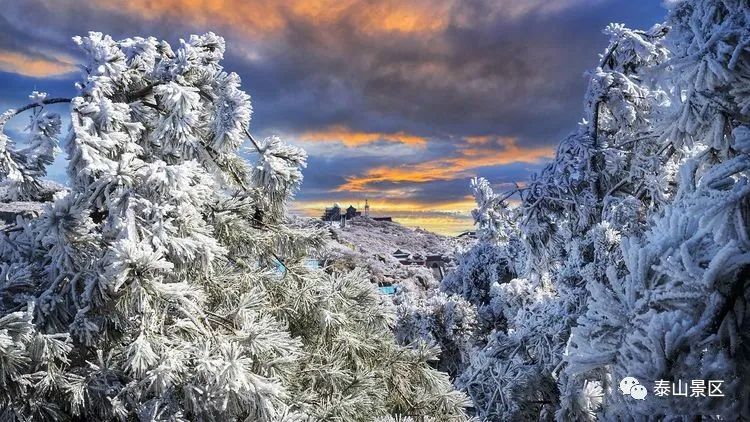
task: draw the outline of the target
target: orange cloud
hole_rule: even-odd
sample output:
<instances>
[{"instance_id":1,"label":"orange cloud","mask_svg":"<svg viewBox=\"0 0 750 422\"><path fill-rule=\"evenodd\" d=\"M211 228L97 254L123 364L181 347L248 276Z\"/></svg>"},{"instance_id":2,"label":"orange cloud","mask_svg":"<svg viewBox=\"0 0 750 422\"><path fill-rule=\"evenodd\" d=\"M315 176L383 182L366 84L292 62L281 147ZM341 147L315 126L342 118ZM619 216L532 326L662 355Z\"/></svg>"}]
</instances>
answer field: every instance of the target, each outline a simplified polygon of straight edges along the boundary
<instances>
[{"instance_id":1,"label":"orange cloud","mask_svg":"<svg viewBox=\"0 0 750 422\"><path fill-rule=\"evenodd\" d=\"M277 7L268 2L258 1L246 1L230 2L223 0L130 0L125 2L89 2L91 6L118 12L122 11L139 17L145 20L168 18L178 20L186 20L198 26L205 26L226 25L236 28L242 32L256 35L279 30L285 26L285 22Z\"/></svg>"},{"instance_id":2,"label":"orange cloud","mask_svg":"<svg viewBox=\"0 0 750 422\"><path fill-rule=\"evenodd\" d=\"M280 31L292 20L301 20L318 27L323 27L346 21L351 23L363 32L376 34L391 32L411 33L439 31L447 26L451 1L437 7L430 2L418 2L414 4L390 0L292 0L281 2L253 1L197 0L132 0L116 4L109 2L93 2L92 6L133 14L145 19L164 18L187 20L201 26L226 25L242 33L254 35L271 35Z\"/></svg>"},{"instance_id":3,"label":"orange cloud","mask_svg":"<svg viewBox=\"0 0 750 422\"><path fill-rule=\"evenodd\" d=\"M408 3L403 1L381 0L374 1L370 0L301 0L293 1L289 9L297 17L305 18L318 24L326 25L350 19L360 28L368 32L401 32L406 33L439 31L447 26L449 9L445 1L443 5L437 5L433 2L414 2Z\"/></svg>"},{"instance_id":4,"label":"orange cloud","mask_svg":"<svg viewBox=\"0 0 750 422\"><path fill-rule=\"evenodd\" d=\"M369 30L373 32L431 33L441 31L448 25L448 9L443 1L443 8L436 2L406 4L408 3L403 1L397 2L364 2L369 10L363 9L363 18Z\"/></svg>"},{"instance_id":5,"label":"orange cloud","mask_svg":"<svg viewBox=\"0 0 750 422\"><path fill-rule=\"evenodd\" d=\"M486 144L479 147L473 146L459 149L459 156L427 161L420 163L395 167L377 167L366 171L363 175L348 177L346 182L335 190L339 192L374 192L378 190L371 186L379 182L400 183L422 183L436 181L452 180L473 175L472 171L478 168L510 164L519 162L534 163L553 156L554 152L554 147L539 147L525 148L518 146L514 138L494 138L494 142L500 149Z\"/></svg>"},{"instance_id":6,"label":"orange cloud","mask_svg":"<svg viewBox=\"0 0 750 422\"><path fill-rule=\"evenodd\" d=\"M64 58L56 56L54 60L40 57L35 57L16 52L4 50L0 50L0 70L7 72L28 76L37 77L46 77L59 75L75 71L75 67Z\"/></svg>"},{"instance_id":7,"label":"orange cloud","mask_svg":"<svg viewBox=\"0 0 750 422\"><path fill-rule=\"evenodd\" d=\"M394 133L366 132L360 132L354 131L344 126L337 125L323 130L305 132L300 136L300 140L311 142L327 142L338 141L348 147L354 147L373 143L381 140L391 142L395 142L422 148L426 147L427 139L423 137L407 134L402 131Z\"/></svg>"}]
</instances>

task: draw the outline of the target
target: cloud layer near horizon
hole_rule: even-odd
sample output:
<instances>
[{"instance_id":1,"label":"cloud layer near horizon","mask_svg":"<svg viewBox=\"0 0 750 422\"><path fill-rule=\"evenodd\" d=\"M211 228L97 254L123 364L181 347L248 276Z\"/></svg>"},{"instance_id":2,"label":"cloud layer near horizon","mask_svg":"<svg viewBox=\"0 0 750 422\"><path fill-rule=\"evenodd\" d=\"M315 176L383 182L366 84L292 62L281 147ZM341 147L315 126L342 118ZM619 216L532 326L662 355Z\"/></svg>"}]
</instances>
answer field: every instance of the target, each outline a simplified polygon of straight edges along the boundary
<instances>
[{"instance_id":1,"label":"cloud layer near horizon","mask_svg":"<svg viewBox=\"0 0 750 422\"><path fill-rule=\"evenodd\" d=\"M88 0L0 0L0 106L19 106L32 89L48 90L53 96L74 95L76 50L69 38L93 30L108 33L114 37L153 36L174 43L192 33L213 31L227 38L226 68L242 75L244 88L252 95L255 113L250 128L260 136L277 134L306 148L311 158L302 192L298 196L299 208L305 209L335 201L363 201L366 196L384 212L469 210L468 179L476 175L488 177L498 184L524 181L552 155L555 143L574 127L580 116L585 70L592 67L607 41L600 31L609 22L623 22L630 26L649 27L663 16L658 0L400 0L287 0L278 2L211 0L134 0L119 3Z\"/></svg>"}]
</instances>

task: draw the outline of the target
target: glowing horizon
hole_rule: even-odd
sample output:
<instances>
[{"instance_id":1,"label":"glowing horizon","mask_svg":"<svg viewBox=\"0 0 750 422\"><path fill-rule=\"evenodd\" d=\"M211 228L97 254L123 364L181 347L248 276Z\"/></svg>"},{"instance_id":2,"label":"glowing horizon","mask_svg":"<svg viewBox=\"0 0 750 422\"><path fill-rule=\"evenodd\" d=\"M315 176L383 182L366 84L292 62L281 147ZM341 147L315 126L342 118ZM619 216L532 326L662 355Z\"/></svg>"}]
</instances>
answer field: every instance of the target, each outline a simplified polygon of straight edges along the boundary
<instances>
[{"instance_id":1,"label":"glowing horizon","mask_svg":"<svg viewBox=\"0 0 750 422\"><path fill-rule=\"evenodd\" d=\"M475 206L473 199L468 198L463 201L437 204L390 202L365 198L370 206L370 217L392 217L395 222L408 227L421 228L439 234L447 236L455 236L463 232L473 230L473 220L470 212ZM293 201L290 208L291 212L305 217L318 218L322 215L325 208L333 206L334 202L313 201L307 202ZM356 198L335 201L345 208L352 204L359 211L364 212L365 200Z\"/></svg>"}]
</instances>

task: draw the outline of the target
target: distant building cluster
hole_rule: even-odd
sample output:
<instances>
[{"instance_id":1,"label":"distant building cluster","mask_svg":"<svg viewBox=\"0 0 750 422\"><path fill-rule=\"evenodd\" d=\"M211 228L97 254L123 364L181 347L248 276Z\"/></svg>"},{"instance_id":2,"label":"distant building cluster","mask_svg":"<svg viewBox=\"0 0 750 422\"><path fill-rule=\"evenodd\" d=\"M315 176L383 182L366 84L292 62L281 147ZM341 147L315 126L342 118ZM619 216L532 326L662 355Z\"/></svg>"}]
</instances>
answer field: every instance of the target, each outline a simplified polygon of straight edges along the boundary
<instances>
[{"instance_id":1,"label":"distant building cluster","mask_svg":"<svg viewBox=\"0 0 750 422\"><path fill-rule=\"evenodd\" d=\"M398 249L391 255L395 258L403 265L424 266L431 269L438 280L442 280L445 273L445 269L453 264L453 258L440 255L429 255L423 256L419 254L412 254L408 252Z\"/></svg>"},{"instance_id":2,"label":"distant building cluster","mask_svg":"<svg viewBox=\"0 0 750 422\"><path fill-rule=\"evenodd\" d=\"M332 207L325 209L321 218L323 221L336 222L340 222L344 223L349 220L363 215L363 213L359 211L355 207L351 205L347 208L344 211L339 204L335 203ZM373 220L378 221L386 221L391 222L393 217L372 217ZM364 216L369 218L369 211L370 207L367 199L365 202L365 207Z\"/></svg>"}]
</instances>

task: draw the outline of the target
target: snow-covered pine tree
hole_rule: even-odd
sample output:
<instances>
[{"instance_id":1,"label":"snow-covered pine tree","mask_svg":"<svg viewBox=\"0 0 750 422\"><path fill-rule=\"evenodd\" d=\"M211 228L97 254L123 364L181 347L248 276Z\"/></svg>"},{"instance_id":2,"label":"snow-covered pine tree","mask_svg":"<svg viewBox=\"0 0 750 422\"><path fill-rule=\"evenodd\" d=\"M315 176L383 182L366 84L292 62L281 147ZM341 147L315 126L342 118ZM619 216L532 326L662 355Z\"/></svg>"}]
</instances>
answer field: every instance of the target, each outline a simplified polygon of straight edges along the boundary
<instances>
[{"instance_id":1,"label":"snow-covered pine tree","mask_svg":"<svg viewBox=\"0 0 750 422\"><path fill-rule=\"evenodd\" d=\"M472 192L478 207L472 212L477 228L478 242L463 254L459 256L459 264L457 270L450 273L444 278L441 288L447 293L462 296L476 308L486 333L498 323L498 315L491 303L491 292L494 287L514 279L519 270L515 264L523 261L524 248L520 240L517 210L509 207L506 201L515 191L502 195L495 194L489 182L482 178L476 178L471 181Z\"/></svg>"},{"instance_id":2,"label":"snow-covered pine tree","mask_svg":"<svg viewBox=\"0 0 750 422\"><path fill-rule=\"evenodd\" d=\"M29 96L32 101L28 108L17 110L9 110L0 116L0 187L4 188L3 195L0 200L21 201L50 201L54 192L42 183L42 179L46 176L46 167L54 161L54 156L58 148L57 143L61 128L60 116L55 113L49 113L44 110L46 104L53 104L61 99L47 99L46 94L35 91ZM26 129L29 134L25 142L26 146L22 148L17 148L14 142L3 133L6 123L13 117L31 108L32 112L29 123Z\"/></svg>"},{"instance_id":3,"label":"snow-covered pine tree","mask_svg":"<svg viewBox=\"0 0 750 422\"><path fill-rule=\"evenodd\" d=\"M669 103L663 84L658 74L659 68L669 58L669 51L662 42L669 28L658 24L648 31L631 30L613 23L604 31L611 36L610 45L603 55L602 64L594 73L586 102L591 113L589 119L594 123L588 130L595 146L592 167L596 177L592 191L596 196L595 207L591 216L592 226L581 235L573 235L577 248L564 250L566 254L572 252L574 265L567 268L568 274L557 279L555 290L568 292L569 303L576 303L574 317L586 313L597 291L613 272L626 273L621 247L623 241L640 236L646 227L646 217L664 206L674 194L674 166L660 141L659 133L654 127L655 122L662 118ZM587 420L594 418L606 389L602 390L602 376L585 380L567 366L580 322L573 322L571 335L563 349L566 359L558 364L555 375L560 393L560 405L556 412L558 420L576 419Z\"/></svg>"},{"instance_id":4,"label":"snow-covered pine tree","mask_svg":"<svg viewBox=\"0 0 750 422\"><path fill-rule=\"evenodd\" d=\"M440 357L437 367L455 377L461 374L469 364L473 353L484 345L491 330L504 325L504 319L491 302L494 289L514 278L517 270L512 266L521 259L516 255L523 252L514 210L510 209L505 201L509 195L502 197L495 194L488 181L484 179L473 179L471 186L478 206L473 213L480 241L459 256L459 265L455 270L446 275L440 286L440 291L428 292L428 297L415 297L407 291L396 295L398 322L396 328L396 338L402 344L409 344L420 338L440 348Z\"/></svg>"},{"instance_id":5,"label":"snow-covered pine tree","mask_svg":"<svg viewBox=\"0 0 750 422\"><path fill-rule=\"evenodd\" d=\"M50 204L40 218L3 228L0 240L0 420L151 420L355 421L402 415L439 420L464 420L465 396L453 390L447 377L428 366L437 356L433 347L398 347L391 331L392 319L377 293L359 270L338 277L302 264L307 249L321 246L323 232L289 225L284 205L301 183L305 153L274 138L256 142L246 130L251 114L250 97L241 90L239 76L223 70L224 39L211 33L191 37L174 52L168 43L151 38L113 39L98 32L74 39L85 54L83 77L70 104L71 128L67 136L69 193ZM257 162L249 164L237 153L247 138ZM9 154L3 163L20 164L19 157ZM38 124L45 136L55 134Z\"/></svg>"},{"instance_id":6,"label":"snow-covered pine tree","mask_svg":"<svg viewBox=\"0 0 750 422\"><path fill-rule=\"evenodd\" d=\"M601 415L608 420L627 413L635 418L686 415L717 415L726 419L750 419L750 394L747 309L750 274L750 187L750 138L747 123L750 118L750 5L741 1L698 0L671 2L667 24L671 29L665 41L673 57L663 66L664 86L668 88L672 108L659 125L662 145L670 159L658 175L678 188L670 203L653 214L645 235L627 239L622 246L625 267L609 266L606 280L591 284L592 295L587 311L572 334L568 360L570 372L600 379L607 393ZM647 380L650 388L658 379L666 383L671 393L657 400L627 401L617 391L617 383L625 375ZM672 385L691 383L694 379L707 385L709 380L720 380L723 397L688 398L671 395Z\"/></svg>"},{"instance_id":7,"label":"snow-covered pine tree","mask_svg":"<svg viewBox=\"0 0 750 422\"><path fill-rule=\"evenodd\" d=\"M660 205L669 192L654 178L660 166L658 136L651 128L651 117L664 103L665 95L648 76L648 69L666 60L667 50L659 43L666 30L660 25L647 32L629 30L620 25L611 25L605 31L611 38L600 65L592 74L585 101L585 118L578 130L560 144L555 159L524 188L500 195L493 193L486 181L473 182L478 207L474 214L483 236L476 246L464 257L457 271L446 278L442 288L460 294L477 306L480 319L490 320L484 339L478 342L470 363L455 382L473 399L478 415L489 420L552 418L556 411L561 420L578 420L590 417L601 401L601 384L566 377L563 358L571 327L585 307L587 282L604 277L606 262L618 260L617 250L621 233L637 232L643 225L640 216L647 207ZM508 211L503 204L510 194L517 192L521 200L518 208ZM495 236L495 227L503 227L502 236ZM499 267L491 275L486 272L493 267Z\"/></svg>"},{"instance_id":8,"label":"snow-covered pine tree","mask_svg":"<svg viewBox=\"0 0 750 422\"><path fill-rule=\"evenodd\" d=\"M408 292L399 292L394 301L397 306L397 323L395 329L396 340L401 344L407 345L425 342L430 345L439 348L439 359L436 364L437 368L453 377L461 373L468 362L476 341L477 331L476 309L462 297L457 295L448 295L442 292L434 292L426 297L418 297Z\"/></svg>"}]
</instances>

